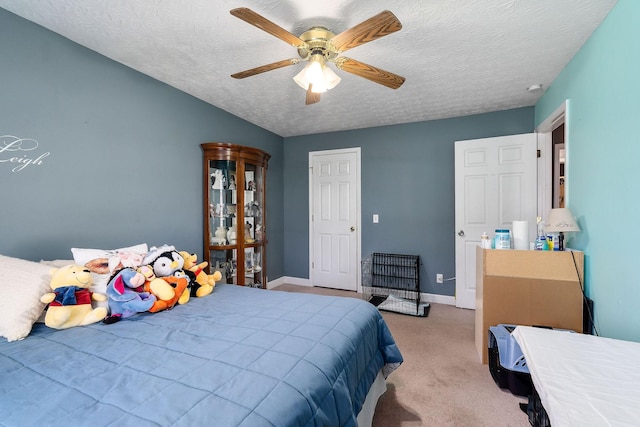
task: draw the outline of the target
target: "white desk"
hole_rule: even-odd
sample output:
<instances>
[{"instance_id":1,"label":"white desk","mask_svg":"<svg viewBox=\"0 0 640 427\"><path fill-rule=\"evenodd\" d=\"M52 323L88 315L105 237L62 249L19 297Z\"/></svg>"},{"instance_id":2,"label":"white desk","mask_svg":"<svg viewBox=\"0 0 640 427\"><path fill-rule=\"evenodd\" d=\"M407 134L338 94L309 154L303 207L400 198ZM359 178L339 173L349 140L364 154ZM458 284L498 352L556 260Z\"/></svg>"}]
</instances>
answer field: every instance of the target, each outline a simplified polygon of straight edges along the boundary
<instances>
[{"instance_id":1,"label":"white desk","mask_svg":"<svg viewBox=\"0 0 640 427\"><path fill-rule=\"evenodd\" d=\"M536 389L553 427L576 426L640 426L640 343L625 341L567 332L522 326L518 326L512 334L518 343L524 355Z\"/></svg>"}]
</instances>

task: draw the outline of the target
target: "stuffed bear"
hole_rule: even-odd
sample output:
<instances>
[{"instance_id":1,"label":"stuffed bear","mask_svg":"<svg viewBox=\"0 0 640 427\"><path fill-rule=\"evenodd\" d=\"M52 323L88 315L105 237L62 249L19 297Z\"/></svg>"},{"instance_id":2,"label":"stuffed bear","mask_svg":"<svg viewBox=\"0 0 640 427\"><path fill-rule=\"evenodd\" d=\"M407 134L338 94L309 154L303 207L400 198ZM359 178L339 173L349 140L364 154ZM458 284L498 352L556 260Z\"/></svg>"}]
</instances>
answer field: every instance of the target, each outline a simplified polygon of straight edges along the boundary
<instances>
[{"instance_id":1,"label":"stuffed bear","mask_svg":"<svg viewBox=\"0 0 640 427\"><path fill-rule=\"evenodd\" d=\"M173 276L161 278L157 278L154 273L152 266L145 265L138 268L137 271L145 276L144 290L156 296L156 299L153 305L148 311L153 313L164 310L170 309L177 303L179 298L184 294L188 284L186 279L179 279Z\"/></svg>"},{"instance_id":2,"label":"stuffed bear","mask_svg":"<svg viewBox=\"0 0 640 427\"><path fill-rule=\"evenodd\" d=\"M107 288L107 295L109 298L109 304L110 314L103 322L110 324L115 323L124 318L130 317L137 313L148 311L156 300L156 298L153 294L144 291L145 277L134 269L127 267L116 273L109 281Z\"/></svg>"},{"instance_id":3,"label":"stuffed bear","mask_svg":"<svg viewBox=\"0 0 640 427\"><path fill-rule=\"evenodd\" d=\"M201 297L211 294L215 285L216 281L218 281L222 278L221 274L218 270L213 275L207 274L204 270L208 264L207 262L196 264L197 260L197 254L191 254L185 251L179 251L184 260L184 269L193 273L195 277L194 283L192 285L190 293L191 297Z\"/></svg>"},{"instance_id":4,"label":"stuffed bear","mask_svg":"<svg viewBox=\"0 0 640 427\"><path fill-rule=\"evenodd\" d=\"M90 292L89 289L93 282L91 272L83 267L71 264L50 271L52 276L50 285L54 292L47 293L41 297L41 302L49 304L45 317L45 324L49 327L56 329L64 329L99 322L107 316L107 309L103 307L93 308L91 303L92 299L96 301L106 301L106 295Z\"/></svg>"}]
</instances>

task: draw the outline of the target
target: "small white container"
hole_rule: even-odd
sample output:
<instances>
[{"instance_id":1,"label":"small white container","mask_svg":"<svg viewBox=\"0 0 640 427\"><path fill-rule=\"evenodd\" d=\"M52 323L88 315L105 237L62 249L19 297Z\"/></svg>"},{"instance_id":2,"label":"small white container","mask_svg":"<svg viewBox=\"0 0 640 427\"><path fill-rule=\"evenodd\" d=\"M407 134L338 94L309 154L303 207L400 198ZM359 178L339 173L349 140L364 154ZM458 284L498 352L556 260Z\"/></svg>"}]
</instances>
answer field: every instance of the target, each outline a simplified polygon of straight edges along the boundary
<instances>
[{"instance_id":1,"label":"small white container","mask_svg":"<svg viewBox=\"0 0 640 427\"><path fill-rule=\"evenodd\" d=\"M511 248L511 244L510 231L507 229L495 229L495 249L498 249L502 250Z\"/></svg>"},{"instance_id":2,"label":"small white container","mask_svg":"<svg viewBox=\"0 0 640 427\"><path fill-rule=\"evenodd\" d=\"M483 232L482 236L481 234L481 239L480 244L481 248L486 249L491 249L491 242L486 232Z\"/></svg>"}]
</instances>

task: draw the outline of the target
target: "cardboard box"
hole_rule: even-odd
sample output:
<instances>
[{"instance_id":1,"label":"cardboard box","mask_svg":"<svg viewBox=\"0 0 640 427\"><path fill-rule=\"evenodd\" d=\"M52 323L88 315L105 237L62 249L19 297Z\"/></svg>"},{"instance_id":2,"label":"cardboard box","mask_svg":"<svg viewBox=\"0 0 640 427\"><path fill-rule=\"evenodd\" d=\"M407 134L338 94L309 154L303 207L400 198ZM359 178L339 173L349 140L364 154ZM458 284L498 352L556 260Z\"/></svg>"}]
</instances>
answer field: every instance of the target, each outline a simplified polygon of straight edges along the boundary
<instances>
[{"instance_id":1,"label":"cardboard box","mask_svg":"<svg viewBox=\"0 0 640 427\"><path fill-rule=\"evenodd\" d=\"M562 329L569 329L581 333L583 326L583 296L582 291L584 256L583 252L573 252L481 249L477 247L476 283L475 343L479 357L483 364L488 364L488 337L489 327L503 324L547 326Z\"/></svg>"}]
</instances>

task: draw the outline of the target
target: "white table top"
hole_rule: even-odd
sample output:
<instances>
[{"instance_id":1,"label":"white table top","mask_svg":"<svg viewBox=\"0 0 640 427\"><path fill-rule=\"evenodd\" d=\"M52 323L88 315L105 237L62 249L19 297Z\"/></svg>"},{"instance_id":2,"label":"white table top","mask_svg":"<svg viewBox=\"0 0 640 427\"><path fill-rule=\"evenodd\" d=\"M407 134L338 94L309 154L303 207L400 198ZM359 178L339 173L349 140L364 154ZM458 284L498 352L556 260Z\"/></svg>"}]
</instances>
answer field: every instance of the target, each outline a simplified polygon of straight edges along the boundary
<instances>
[{"instance_id":1,"label":"white table top","mask_svg":"<svg viewBox=\"0 0 640 427\"><path fill-rule=\"evenodd\" d=\"M576 426L640 426L640 343L619 340L563 331L523 326L519 326L511 333L518 343L526 360L534 384L553 427Z\"/></svg>"}]
</instances>

